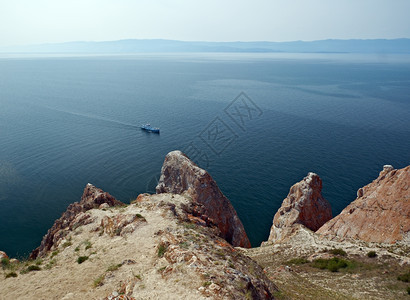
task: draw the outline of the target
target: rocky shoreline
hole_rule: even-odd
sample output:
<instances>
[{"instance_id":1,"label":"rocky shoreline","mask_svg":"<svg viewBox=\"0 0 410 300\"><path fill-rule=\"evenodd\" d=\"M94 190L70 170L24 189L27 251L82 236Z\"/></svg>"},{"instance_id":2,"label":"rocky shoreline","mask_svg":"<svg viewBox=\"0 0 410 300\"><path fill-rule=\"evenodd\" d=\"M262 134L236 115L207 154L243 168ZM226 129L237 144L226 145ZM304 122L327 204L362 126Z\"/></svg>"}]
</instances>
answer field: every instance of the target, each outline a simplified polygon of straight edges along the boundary
<instances>
[{"instance_id":1,"label":"rocky shoreline","mask_svg":"<svg viewBox=\"0 0 410 300\"><path fill-rule=\"evenodd\" d=\"M275 215L268 240L259 247L250 249L250 242L233 206L220 190L211 176L179 151L171 151L165 158L155 195L143 194L129 205L122 203L107 193L87 183L81 201L71 204L45 235L39 247L32 251L29 260L20 262L9 258L5 252L0 251L2 271L0 299L29 299L38 298L77 299L82 297L97 299L157 299L163 297L170 299L330 299L406 299L405 283L394 282L395 272L410 272L410 166L397 170L387 164L375 180L358 191L357 198L333 219L330 204L322 195L322 181L317 174L311 173L291 187L288 195ZM325 273L314 266L318 262L345 262L344 268L351 266L352 274L339 272ZM400 287L389 289L379 282L383 277L386 282ZM324 281L323 274L332 274L333 279ZM369 260L369 252L375 252L376 259ZM373 275L375 269L386 273ZM289 263L299 260L300 264Z\"/></svg>"}]
</instances>

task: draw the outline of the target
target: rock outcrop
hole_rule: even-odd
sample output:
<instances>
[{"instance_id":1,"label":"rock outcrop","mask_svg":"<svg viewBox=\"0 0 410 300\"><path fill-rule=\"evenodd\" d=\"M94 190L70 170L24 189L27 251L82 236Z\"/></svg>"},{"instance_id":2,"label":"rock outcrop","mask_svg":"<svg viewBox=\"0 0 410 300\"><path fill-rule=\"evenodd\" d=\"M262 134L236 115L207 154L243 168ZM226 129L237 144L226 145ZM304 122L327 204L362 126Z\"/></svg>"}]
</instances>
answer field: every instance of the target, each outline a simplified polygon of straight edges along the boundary
<instances>
[{"instance_id":1,"label":"rock outcrop","mask_svg":"<svg viewBox=\"0 0 410 300\"><path fill-rule=\"evenodd\" d=\"M165 299L195 299L199 300L214 299L275 299L275 294L279 294L278 288L267 276L264 269L242 252L247 249L234 247L216 234L217 228L195 224L199 221L190 216L192 204L191 196L165 193L151 195L144 194L128 205L107 208L100 204L103 197L111 206L117 203L112 197L91 186L87 186L83 200L75 206L80 210L91 207L95 208L78 213L73 219L67 215L70 211L74 215L72 205L63 216L67 218L57 220L48 236L53 242L50 253L37 260L14 265L7 268L0 268L0 299L104 299L108 300ZM40 253L46 253L44 247ZM64 237L56 241L59 236ZM61 222L66 222L64 227Z\"/></svg>"},{"instance_id":2,"label":"rock outcrop","mask_svg":"<svg viewBox=\"0 0 410 300\"><path fill-rule=\"evenodd\" d=\"M348 238L359 239L367 242L388 243L393 243L399 241L410 243L410 166L399 170L394 169L391 165L385 165L378 178L371 183L358 190L356 199L349 205L337 216L322 226L317 232L319 234L332 237Z\"/></svg>"},{"instance_id":3,"label":"rock outcrop","mask_svg":"<svg viewBox=\"0 0 410 300\"><path fill-rule=\"evenodd\" d=\"M2 251L0 251L0 260L6 258L4 259L9 259L8 254L7 256L6 252Z\"/></svg>"},{"instance_id":4,"label":"rock outcrop","mask_svg":"<svg viewBox=\"0 0 410 300\"><path fill-rule=\"evenodd\" d=\"M332 218L332 215L330 203L321 195L322 186L322 182L319 176L314 173L308 173L308 175L301 181L295 184L291 187L288 195L284 200L280 208L274 217L268 241L273 242L278 242L291 235L297 228L300 224L314 231L318 230L325 223Z\"/></svg>"},{"instance_id":5,"label":"rock outcrop","mask_svg":"<svg viewBox=\"0 0 410 300\"><path fill-rule=\"evenodd\" d=\"M67 209L60 218L56 220L52 227L48 230L47 234L43 237L42 241L39 247L32 251L29 258L34 259L43 256L62 240L73 228L89 223L89 215L82 213L94 208L98 208L104 203L109 206L124 205L124 204L116 199L108 193L105 192L88 183L85 188L80 202L75 202L69 205Z\"/></svg>"},{"instance_id":6,"label":"rock outcrop","mask_svg":"<svg viewBox=\"0 0 410 300\"><path fill-rule=\"evenodd\" d=\"M156 188L158 194L163 193L186 194L191 198L194 205L193 216L203 220L208 224L215 225L220 230L220 236L234 246L238 246L247 248L251 246L243 226L235 210L229 201L223 194L218 187L216 183L206 171L200 168L195 164L185 155L179 151L173 151L167 154L162 167L160 180Z\"/></svg>"}]
</instances>

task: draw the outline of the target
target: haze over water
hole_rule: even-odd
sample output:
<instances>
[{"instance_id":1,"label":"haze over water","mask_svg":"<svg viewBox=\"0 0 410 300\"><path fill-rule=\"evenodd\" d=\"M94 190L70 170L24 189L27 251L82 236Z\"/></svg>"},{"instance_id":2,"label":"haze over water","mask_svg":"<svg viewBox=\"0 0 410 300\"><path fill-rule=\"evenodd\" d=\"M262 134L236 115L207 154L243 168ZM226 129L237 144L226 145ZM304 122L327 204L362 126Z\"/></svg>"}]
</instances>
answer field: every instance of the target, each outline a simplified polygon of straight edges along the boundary
<instances>
[{"instance_id":1,"label":"haze over water","mask_svg":"<svg viewBox=\"0 0 410 300\"><path fill-rule=\"evenodd\" d=\"M0 60L0 247L11 256L26 254L39 245L42 237L71 202L79 200L88 181L126 203L145 192L153 192L164 157L170 151L179 149L194 157L199 165L209 171L236 209L254 247L267 239L273 216L293 184L299 181L311 171L317 173L323 180L323 194L331 203L335 215L356 198L356 190L372 181L385 164L391 164L396 168L402 168L410 163L410 58L405 55L374 57L356 55L318 54L313 55L253 54L204 54L144 55L115 56L3 56ZM137 127L145 121L161 128L161 135L145 133ZM249 107L235 115L235 107L240 108Z\"/></svg>"}]
</instances>

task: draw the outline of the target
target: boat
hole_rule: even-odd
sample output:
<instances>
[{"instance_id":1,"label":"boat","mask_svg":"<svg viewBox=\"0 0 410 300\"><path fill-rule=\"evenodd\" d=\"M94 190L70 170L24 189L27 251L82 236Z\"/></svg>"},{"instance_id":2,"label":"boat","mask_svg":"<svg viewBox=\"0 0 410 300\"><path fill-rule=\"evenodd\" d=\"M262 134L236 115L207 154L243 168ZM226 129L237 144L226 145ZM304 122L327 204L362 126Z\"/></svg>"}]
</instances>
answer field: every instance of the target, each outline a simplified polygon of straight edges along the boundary
<instances>
[{"instance_id":1,"label":"boat","mask_svg":"<svg viewBox=\"0 0 410 300\"><path fill-rule=\"evenodd\" d=\"M153 127L148 123L146 124L141 125L141 129L148 132L157 133L159 134L160 132L160 128L154 127Z\"/></svg>"}]
</instances>

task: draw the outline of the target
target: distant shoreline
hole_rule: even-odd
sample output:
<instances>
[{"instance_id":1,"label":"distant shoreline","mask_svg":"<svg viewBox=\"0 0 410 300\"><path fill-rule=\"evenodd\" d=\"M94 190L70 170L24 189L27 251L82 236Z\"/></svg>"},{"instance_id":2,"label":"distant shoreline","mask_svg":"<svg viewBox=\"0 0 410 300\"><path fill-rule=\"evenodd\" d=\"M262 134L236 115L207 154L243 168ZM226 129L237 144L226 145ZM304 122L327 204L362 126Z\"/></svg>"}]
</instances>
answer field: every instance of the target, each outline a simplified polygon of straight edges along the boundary
<instances>
[{"instance_id":1,"label":"distant shoreline","mask_svg":"<svg viewBox=\"0 0 410 300\"><path fill-rule=\"evenodd\" d=\"M111 41L93 42L83 42L79 41L73 42L40 44L36 45L16 46L0 47L0 53L54 53L111 54L128 53L132 54L137 53L320 53L327 54L334 53L338 54L353 53L393 54L410 54L410 39L406 38L399 39L365 39L341 40L333 39L313 41L269 42L264 41L254 42L205 42L197 41L193 42L187 41L153 39L138 39Z\"/></svg>"}]
</instances>

